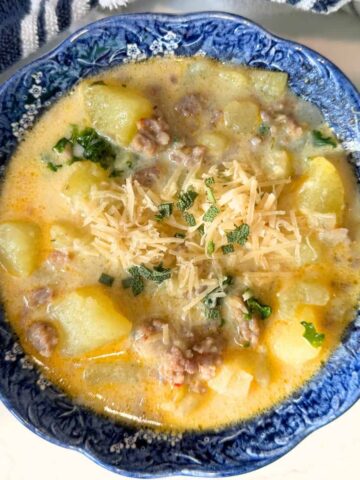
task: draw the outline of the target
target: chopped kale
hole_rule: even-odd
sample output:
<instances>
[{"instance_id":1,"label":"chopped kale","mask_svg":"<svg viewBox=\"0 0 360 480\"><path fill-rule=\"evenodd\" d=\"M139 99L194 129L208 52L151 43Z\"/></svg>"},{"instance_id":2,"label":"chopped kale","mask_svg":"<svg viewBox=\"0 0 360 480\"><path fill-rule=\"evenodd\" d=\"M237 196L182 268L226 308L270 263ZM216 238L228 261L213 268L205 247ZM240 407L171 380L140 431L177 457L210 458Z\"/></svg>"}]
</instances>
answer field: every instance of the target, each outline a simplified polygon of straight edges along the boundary
<instances>
[{"instance_id":1,"label":"chopped kale","mask_svg":"<svg viewBox=\"0 0 360 480\"><path fill-rule=\"evenodd\" d=\"M262 319L266 319L270 316L272 312L272 308L270 306L262 304L260 301L253 297L249 297L245 302L247 308L249 312L249 320L252 316L253 315L258 316Z\"/></svg>"},{"instance_id":2,"label":"chopped kale","mask_svg":"<svg viewBox=\"0 0 360 480\"><path fill-rule=\"evenodd\" d=\"M145 287L144 282L139 272L139 267L135 266L129 268L129 272L131 276L126 278L122 280L122 284L123 288L128 289L126 288L131 288L134 296L138 296L139 294L143 292Z\"/></svg>"},{"instance_id":3,"label":"chopped kale","mask_svg":"<svg viewBox=\"0 0 360 480\"><path fill-rule=\"evenodd\" d=\"M100 136L93 128L87 127L76 135L76 137L73 141L77 143L83 147L83 155L84 159L89 160L95 163L98 163L105 169L109 168L113 163L115 158L115 152L113 146L105 138Z\"/></svg>"},{"instance_id":4,"label":"chopped kale","mask_svg":"<svg viewBox=\"0 0 360 480\"><path fill-rule=\"evenodd\" d=\"M48 162L47 163L47 169L48 167L51 171L56 172L61 168L62 168L62 165L54 164L54 163L50 161Z\"/></svg>"},{"instance_id":5,"label":"chopped kale","mask_svg":"<svg viewBox=\"0 0 360 480\"><path fill-rule=\"evenodd\" d=\"M205 179L205 184L208 188L209 187L215 183L215 181L213 177L208 177L210 178Z\"/></svg>"},{"instance_id":6,"label":"chopped kale","mask_svg":"<svg viewBox=\"0 0 360 480\"><path fill-rule=\"evenodd\" d=\"M258 134L263 137L269 135L270 131L270 126L266 123L262 122L264 123L261 123L258 129Z\"/></svg>"},{"instance_id":7,"label":"chopped kale","mask_svg":"<svg viewBox=\"0 0 360 480\"><path fill-rule=\"evenodd\" d=\"M314 146L318 146L320 147L329 145L333 147L334 148L336 148L337 144L336 140L332 137L326 137L322 132L317 130L313 130L312 133L312 138L313 144Z\"/></svg>"},{"instance_id":8,"label":"chopped kale","mask_svg":"<svg viewBox=\"0 0 360 480\"><path fill-rule=\"evenodd\" d=\"M64 151L67 146L67 145L71 145L71 143L69 139L65 137L60 138L57 143L53 146L53 150L57 152L57 153L61 153L64 152Z\"/></svg>"},{"instance_id":9,"label":"chopped kale","mask_svg":"<svg viewBox=\"0 0 360 480\"><path fill-rule=\"evenodd\" d=\"M304 321L302 321L301 324L305 329L303 336L313 347L318 348L323 344L325 338L325 334L321 333L318 333L313 323Z\"/></svg>"}]
</instances>

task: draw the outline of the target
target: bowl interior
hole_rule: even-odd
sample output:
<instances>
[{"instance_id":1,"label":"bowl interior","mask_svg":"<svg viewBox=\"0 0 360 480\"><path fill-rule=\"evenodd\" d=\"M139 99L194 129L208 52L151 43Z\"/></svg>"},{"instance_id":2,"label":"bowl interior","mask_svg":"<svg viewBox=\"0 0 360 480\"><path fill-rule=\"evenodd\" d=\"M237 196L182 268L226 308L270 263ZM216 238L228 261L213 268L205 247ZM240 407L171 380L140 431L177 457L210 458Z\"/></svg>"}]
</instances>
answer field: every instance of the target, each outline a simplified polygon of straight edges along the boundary
<instances>
[{"instance_id":1,"label":"bowl interior","mask_svg":"<svg viewBox=\"0 0 360 480\"><path fill-rule=\"evenodd\" d=\"M360 318L356 318L345 334L339 347L319 373L289 399L265 413L245 422L215 431L172 434L118 424L75 403L45 379L23 352L2 311L0 317L0 396L9 409L29 428L52 442L79 450L109 469L126 475L146 477L180 474L216 476L244 473L270 463L291 449L309 433L337 417L353 404L360 394ZM300 45L277 38L256 25L240 17L219 13L201 13L181 16L142 14L111 17L88 26L73 35L53 51L19 71L0 87L0 162L2 174L14 150L26 131L47 108L81 79L125 62L138 61L157 55L205 55L226 61L288 72L292 91L320 107L327 121L347 147L358 179L360 175L360 96L347 78L331 63L316 53Z\"/></svg>"}]
</instances>

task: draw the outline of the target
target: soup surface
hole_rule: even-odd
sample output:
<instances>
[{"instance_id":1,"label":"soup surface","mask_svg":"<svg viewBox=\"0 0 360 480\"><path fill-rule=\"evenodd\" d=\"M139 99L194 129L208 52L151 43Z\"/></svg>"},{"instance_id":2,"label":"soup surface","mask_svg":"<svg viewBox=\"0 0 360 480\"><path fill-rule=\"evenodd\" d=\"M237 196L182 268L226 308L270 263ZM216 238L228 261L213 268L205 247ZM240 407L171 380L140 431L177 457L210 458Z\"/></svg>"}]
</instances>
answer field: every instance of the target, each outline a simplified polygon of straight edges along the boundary
<instances>
[{"instance_id":1,"label":"soup surface","mask_svg":"<svg viewBox=\"0 0 360 480\"><path fill-rule=\"evenodd\" d=\"M314 374L336 346L357 305L359 293L359 197L345 153L316 108L293 96L287 87L287 74L217 63L203 58L166 58L125 65L83 82L51 108L24 139L10 162L1 195L0 226L1 293L9 319L27 352L34 358L48 377L81 403L123 420L176 429L211 428L247 418L285 398Z\"/></svg>"}]
</instances>

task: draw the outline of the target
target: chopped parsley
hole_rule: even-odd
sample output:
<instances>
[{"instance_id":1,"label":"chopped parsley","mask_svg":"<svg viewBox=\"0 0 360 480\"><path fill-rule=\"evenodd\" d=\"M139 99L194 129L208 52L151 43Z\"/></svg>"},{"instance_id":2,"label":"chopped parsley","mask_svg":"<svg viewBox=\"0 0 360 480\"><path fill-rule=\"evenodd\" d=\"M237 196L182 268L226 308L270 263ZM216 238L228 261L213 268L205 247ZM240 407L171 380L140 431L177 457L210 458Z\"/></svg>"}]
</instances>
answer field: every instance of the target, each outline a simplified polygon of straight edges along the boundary
<instances>
[{"instance_id":1,"label":"chopped parsley","mask_svg":"<svg viewBox=\"0 0 360 480\"><path fill-rule=\"evenodd\" d=\"M323 344L325 338L325 334L317 332L315 327L313 323L304 321L302 321L301 324L305 329L303 336L313 347L318 348Z\"/></svg>"},{"instance_id":2,"label":"chopped parsley","mask_svg":"<svg viewBox=\"0 0 360 480\"><path fill-rule=\"evenodd\" d=\"M54 163L50 161L48 162L47 163L47 169L48 167L51 171L56 172L61 168L62 168L62 165L59 165Z\"/></svg>"},{"instance_id":3,"label":"chopped parsley","mask_svg":"<svg viewBox=\"0 0 360 480\"><path fill-rule=\"evenodd\" d=\"M220 285L206 295L202 302L205 308L204 312L207 319L211 320L215 320L219 322L221 327L225 322L221 315L220 308L220 303L223 297L226 292L226 288L232 283L232 279L230 276L226 276Z\"/></svg>"},{"instance_id":4,"label":"chopped parsley","mask_svg":"<svg viewBox=\"0 0 360 480\"><path fill-rule=\"evenodd\" d=\"M112 286L115 279L114 278L114 277L105 273L102 273L98 280L98 282L102 284L110 287Z\"/></svg>"},{"instance_id":5,"label":"chopped parsley","mask_svg":"<svg viewBox=\"0 0 360 480\"><path fill-rule=\"evenodd\" d=\"M224 255L229 254L234 252L234 250L235 250L233 245L232 244L229 244L221 246L222 251Z\"/></svg>"},{"instance_id":6,"label":"chopped parsley","mask_svg":"<svg viewBox=\"0 0 360 480\"><path fill-rule=\"evenodd\" d=\"M185 238L185 234L180 232L178 232L174 234L175 239L176 238L180 238L183 239Z\"/></svg>"},{"instance_id":7,"label":"chopped parsley","mask_svg":"<svg viewBox=\"0 0 360 480\"><path fill-rule=\"evenodd\" d=\"M181 211L185 211L192 207L196 198L199 194L192 190L188 190L187 192L180 193L179 196L177 204L177 208Z\"/></svg>"},{"instance_id":8,"label":"chopped parsley","mask_svg":"<svg viewBox=\"0 0 360 480\"><path fill-rule=\"evenodd\" d=\"M269 317L270 316L272 312L272 308L270 306L263 304L257 299L254 297L249 297L245 302L245 304L249 312L249 318L250 318L254 315L260 317L261 319L265 319Z\"/></svg>"},{"instance_id":9,"label":"chopped parsley","mask_svg":"<svg viewBox=\"0 0 360 480\"><path fill-rule=\"evenodd\" d=\"M220 212L220 210L215 205L211 205L205 214L204 213L203 220L206 222L212 222Z\"/></svg>"},{"instance_id":10,"label":"chopped parsley","mask_svg":"<svg viewBox=\"0 0 360 480\"><path fill-rule=\"evenodd\" d=\"M312 133L312 141L314 146L318 146L320 147L329 145L333 147L335 149L337 145L337 141L332 137L326 137L321 131L317 130L313 130Z\"/></svg>"},{"instance_id":11,"label":"chopped parsley","mask_svg":"<svg viewBox=\"0 0 360 480\"><path fill-rule=\"evenodd\" d=\"M69 139L65 137L60 138L57 143L53 146L53 150L58 153L63 153L67 145L71 145L71 143Z\"/></svg>"},{"instance_id":12,"label":"chopped parsley","mask_svg":"<svg viewBox=\"0 0 360 480\"><path fill-rule=\"evenodd\" d=\"M266 123L262 122L264 123L261 123L258 129L258 132L260 136L264 137L268 135L269 135L270 131L270 126Z\"/></svg>"},{"instance_id":13,"label":"chopped parsley","mask_svg":"<svg viewBox=\"0 0 360 480\"><path fill-rule=\"evenodd\" d=\"M189 226L194 226L196 225L196 221L194 215L187 212L184 213L184 218L186 222Z\"/></svg>"},{"instance_id":14,"label":"chopped parsley","mask_svg":"<svg viewBox=\"0 0 360 480\"><path fill-rule=\"evenodd\" d=\"M207 245L207 253L208 255L212 255L214 253L215 249L215 245L214 241L210 240Z\"/></svg>"},{"instance_id":15,"label":"chopped parsley","mask_svg":"<svg viewBox=\"0 0 360 480\"><path fill-rule=\"evenodd\" d=\"M248 238L250 231L249 225L245 223L239 226L235 226L235 229L231 231L226 233L227 239L229 243L236 243L241 245L245 244Z\"/></svg>"},{"instance_id":16,"label":"chopped parsley","mask_svg":"<svg viewBox=\"0 0 360 480\"><path fill-rule=\"evenodd\" d=\"M157 221L161 221L165 218L170 217L173 211L173 203L163 203L159 205L158 208L159 213L156 216L155 214L155 218Z\"/></svg>"},{"instance_id":17,"label":"chopped parsley","mask_svg":"<svg viewBox=\"0 0 360 480\"><path fill-rule=\"evenodd\" d=\"M114 149L110 143L105 138L100 136L92 127L88 127L74 135L76 137L72 141L77 143L83 147L83 155L84 159L89 160L95 163L98 163L105 169L112 165L115 159L115 153Z\"/></svg>"}]
</instances>

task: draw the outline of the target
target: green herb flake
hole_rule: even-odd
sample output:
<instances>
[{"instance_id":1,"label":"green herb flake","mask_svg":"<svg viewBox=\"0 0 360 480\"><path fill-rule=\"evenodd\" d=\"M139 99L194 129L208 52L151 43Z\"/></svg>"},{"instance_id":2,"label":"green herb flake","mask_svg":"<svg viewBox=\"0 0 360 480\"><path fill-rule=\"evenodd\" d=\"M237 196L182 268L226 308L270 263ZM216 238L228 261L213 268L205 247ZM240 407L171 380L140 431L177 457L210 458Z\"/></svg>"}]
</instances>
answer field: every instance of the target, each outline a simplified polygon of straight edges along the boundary
<instances>
[{"instance_id":1,"label":"green herb flake","mask_svg":"<svg viewBox=\"0 0 360 480\"><path fill-rule=\"evenodd\" d=\"M89 160L95 163L99 163L102 168L106 169L113 165L116 155L113 146L105 138L100 136L92 127L88 127L80 132L75 130L72 134L73 143L78 143L83 149L83 155L84 159Z\"/></svg>"},{"instance_id":2,"label":"green herb flake","mask_svg":"<svg viewBox=\"0 0 360 480\"><path fill-rule=\"evenodd\" d=\"M201 236L203 236L205 232L205 228L204 224L201 224L197 229L197 230Z\"/></svg>"},{"instance_id":3,"label":"green herb flake","mask_svg":"<svg viewBox=\"0 0 360 480\"><path fill-rule=\"evenodd\" d=\"M215 245L214 241L210 240L207 245L207 253L208 255L212 255L214 253L215 249Z\"/></svg>"},{"instance_id":4,"label":"green herb flake","mask_svg":"<svg viewBox=\"0 0 360 480\"><path fill-rule=\"evenodd\" d=\"M326 137L321 131L317 130L313 130L312 133L312 141L314 146L316 146L320 147L329 145L333 147L335 149L337 145L337 141L332 137Z\"/></svg>"},{"instance_id":5,"label":"green herb flake","mask_svg":"<svg viewBox=\"0 0 360 480\"><path fill-rule=\"evenodd\" d=\"M216 199L214 195L213 189L209 187L206 187L206 191L207 197L209 201L210 202L214 204L216 203Z\"/></svg>"},{"instance_id":6,"label":"green herb flake","mask_svg":"<svg viewBox=\"0 0 360 480\"><path fill-rule=\"evenodd\" d=\"M62 165L58 165L52 162L47 162L47 169L48 167L51 171L56 172L61 168L62 168Z\"/></svg>"},{"instance_id":7,"label":"green herb flake","mask_svg":"<svg viewBox=\"0 0 360 480\"><path fill-rule=\"evenodd\" d=\"M178 232L174 234L175 239L176 238L180 238L183 239L185 238L185 234L180 232Z\"/></svg>"},{"instance_id":8,"label":"green herb flake","mask_svg":"<svg viewBox=\"0 0 360 480\"><path fill-rule=\"evenodd\" d=\"M98 280L98 282L102 284L110 287L112 286L115 279L114 278L114 277L105 273L102 273Z\"/></svg>"},{"instance_id":9,"label":"green herb flake","mask_svg":"<svg viewBox=\"0 0 360 480\"><path fill-rule=\"evenodd\" d=\"M215 182L214 178L212 177L207 178L205 180L205 184L207 187L211 187L211 184L212 186Z\"/></svg>"},{"instance_id":10,"label":"green herb flake","mask_svg":"<svg viewBox=\"0 0 360 480\"><path fill-rule=\"evenodd\" d=\"M192 190L187 190L189 191L185 192L179 194L179 198L177 204L177 208L181 211L185 211L192 207L196 198L199 194Z\"/></svg>"},{"instance_id":11,"label":"green herb flake","mask_svg":"<svg viewBox=\"0 0 360 480\"><path fill-rule=\"evenodd\" d=\"M65 137L60 138L57 143L53 146L53 150L58 153L63 153L67 145L71 145L71 143L69 139Z\"/></svg>"},{"instance_id":12,"label":"green herb flake","mask_svg":"<svg viewBox=\"0 0 360 480\"><path fill-rule=\"evenodd\" d=\"M233 245L232 244L229 244L221 246L222 251L224 255L226 255L234 252L234 250L235 250Z\"/></svg>"},{"instance_id":13,"label":"green herb flake","mask_svg":"<svg viewBox=\"0 0 360 480\"><path fill-rule=\"evenodd\" d=\"M325 334L317 332L315 327L313 323L304 321L302 321L301 324L305 329L303 336L313 347L318 348L323 344L325 338Z\"/></svg>"},{"instance_id":14,"label":"green herb flake","mask_svg":"<svg viewBox=\"0 0 360 480\"><path fill-rule=\"evenodd\" d=\"M143 264L137 268L137 275L146 279L154 282L160 284L171 277L171 269L163 267L162 263L151 269L147 267Z\"/></svg>"},{"instance_id":15,"label":"green herb flake","mask_svg":"<svg viewBox=\"0 0 360 480\"><path fill-rule=\"evenodd\" d=\"M113 170L109 175L110 178L115 178L120 177L122 176L124 172L121 170Z\"/></svg>"},{"instance_id":16,"label":"green herb flake","mask_svg":"<svg viewBox=\"0 0 360 480\"><path fill-rule=\"evenodd\" d=\"M272 308L270 306L262 304L260 301L253 297L251 297L245 301L246 306L249 312L251 318L252 315L260 316L261 319L265 319L269 317L270 316L272 312Z\"/></svg>"},{"instance_id":17,"label":"green herb flake","mask_svg":"<svg viewBox=\"0 0 360 480\"><path fill-rule=\"evenodd\" d=\"M103 86L106 85L104 81L102 80L97 80L99 81L95 81L89 86L95 86L99 85Z\"/></svg>"},{"instance_id":18,"label":"green herb flake","mask_svg":"<svg viewBox=\"0 0 360 480\"><path fill-rule=\"evenodd\" d=\"M159 212L156 216L155 214L155 218L157 221L161 221L165 218L170 217L173 211L173 203L163 203L158 206L158 210Z\"/></svg>"},{"instance_id":19,"label":"green herb flake","mask_svg":"<svg viewBox=\"0 0 360 480\"><path fill-rule=\"evenodd\" d=\"M143 292L145 287L144 282L140 275L139 271L139 267L135 266L128 268L129 274L130 272L131 277L128 277L122 280L122 284L123 288L128 289L126 288L131 288L134 296L138 296L139 294Z\"/></svg>"},{"instance_id":20,"label":"green herb flake","mask_svg":"<svg viewBox=\"0 0 360 480\"><path fill-rule=\"evenodd\" d=\"M194 226L196 225L196 221L194 215L187 212L185 212L184 215L184 219L186 223L190 226Z\"/></svg>"},{"instance_id":21,"label":"green herb flake","mask_svg":"<svg viewBox=\"0 0 360 480\"><path fill-rule=\"evenodd\" d=\"M220 210L215 205L211 205L205 214L204 213L203 220L206 222L212 222L220 212Z\"/></svg>"},{"instance_id":22,"label":"green herb flake","mask_svg":"<svg viewBox=\"0 0 360 480\"><path fill-rule=\"evenodd\" d=\"M219 309L217 308L209 308L205 307L205 317L210 320L214 320L221 321L221 314Z\"/></svg>"},{"instance_id":23,"label":"green herb flake","mask_svg":"<svg viewBox=\"0 0 360 480\"><path fill-rule=\"evenodd\" d=\"M245 224L243 224L239 226L235 226L235 229L231 231L226 233L227 239L229 243L236 243L241 245L245 244L248 238L250 231L250 229L248 225L244 223Z\"/></svg>"},{"instance_id":24,"label":"green herb flake","mask_svg":"<svg viewBox=\"0 0 360 480\"><path fill-rule=\"evenodd\" d=\"M270 132L270 126L266 123L261 123L258 129L258 134L263 137L268 136Z\"/></svg>"}]
</instances>

